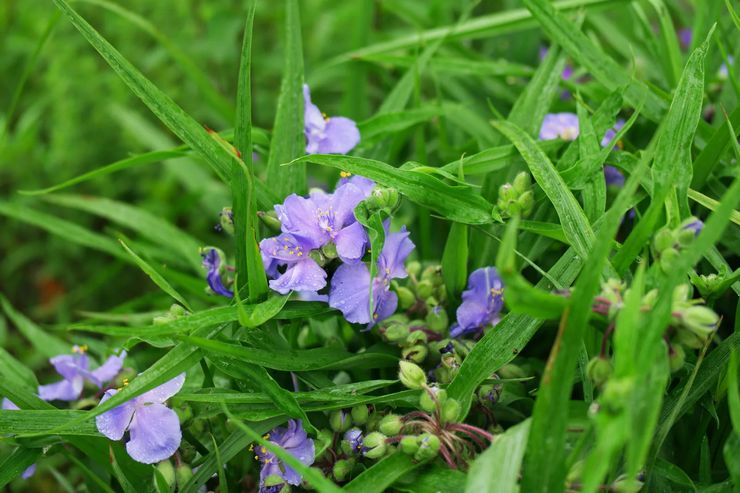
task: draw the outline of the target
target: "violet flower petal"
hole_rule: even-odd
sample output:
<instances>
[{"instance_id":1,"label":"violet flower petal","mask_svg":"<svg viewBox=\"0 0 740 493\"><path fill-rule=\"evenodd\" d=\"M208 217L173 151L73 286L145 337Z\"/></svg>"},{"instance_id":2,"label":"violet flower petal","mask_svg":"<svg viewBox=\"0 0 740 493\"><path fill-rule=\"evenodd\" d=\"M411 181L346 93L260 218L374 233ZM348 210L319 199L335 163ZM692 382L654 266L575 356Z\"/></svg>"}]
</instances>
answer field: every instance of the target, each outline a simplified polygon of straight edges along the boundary
<instances>
[{"instance_id":1,"label":"violet flower petal","mask_svg":"<svg viewBox=\"0 0 740 493\"><path fill-rule=\"evenodd\" d=\"M539 135L539 140L551 140L559 138L563 140L574 140L578 137L579 131L579 124L577 115L573 113L566 113L552 113L545 115Z\"/></svg>"},{"instance_id":2,"label":"violet flower petal","mask_svg":"<svg viewBox=\"0 0 740 493\"><path fill-rule=\"evenodd\" d=\"M44 385L38 386L38 394L40 398L47 401L56 400L70 401L75 400L80 397L84 384L84 380L82 376L76 376L69 380L63 380L53 384Z\"/></svg>"},{"instance_id":3,"label":"violet flower petal","mask_svg":"<svg viewBox=\"0 0 740 493\"><path fill-rule=\"evenodd\" d=\"M131 422L136 409L135 400L130 400L108 411L96 416L96 426L99 432L111 440L118 440L122 439L126 430L129 426ZM119 392L115 389L111 389L106 391L99 404L103 403Z\"/></svg>"},{"instance_id":4,"label":"violet flower petal","mask_svg":"<svg viewBox=\"0 0 740 493\"><path fill-rule=\"evenodd\" d=\"M390 278L404 278L408 276L405 267L405 260L414 249L415 245L409 238L410 233L406 231L405 226L398 232L386 234L384 245L378 260L378 270L382 276L387 276Z\"/></svg>"},{"instance_id":5,"label":"violet flower petal","mask_svg":"<svg viewBox=\"0 0 740 493\"><path fill-rule=\"evenodd\" d=\"M130 440L126 445L127 452L134 460L146 464L156 463L171 457L179 447L182 435L178 416L174 411L159 403L155 403L148 405L138 405L129 427Z\"/></svg>"},{"instance_id":6,"label":"violet flower petal","mask_svg":"<svg viewBox=\"0 0 740 493\"><path fill-rule=\"evenodd\" d=\"M20 409L17 405L7 398L3 398L2 400L2 404L0 408L0 409L5 410L20 410Z\"/></svg>"},{"instance_id":7,"label":"violet flower petal","mask_svg":"<svg viewBox=\"0 0 740 493\"><path fill-rule=\"evenodd\" d=\"M163 403L176 394L181 390L184 384L186 376L185 372L159 386L143 394L136 399L137 404Z\"/></svg>"},{"instance_id":8,"label":"violet flower petal","mask_svg":"<svg viewBox=\"0 0 740 493\"><path fill-rule=\"evenodd\" d=\"M79 370L87 370L89 366L89 359L86 353L69 355L67 354L55 356L49 359L49 361L54 367L57 372L65 379L71 380L82 372Z\"/></svg>"},{"instance_id":9,"label":"violet flower petal","mask_svg":"<svg viewBox=\"0 0 740 493\"><path fill-rule=\"evenodd\" d=\"M326 284L326 272L312 259L309 257L289 265L285 272L278 278L269 282L270 288L282 294L286 294L291 291L317 291L323 288Z\"/></svg>"},{"instance_id":10,"label":"violet flower petal","mask_svg":"<svg viewBox=\"0 0 740 493\"><path fill-rule=\"evenodd\" d=\"M606 185L611 186L622 187L625 182L625 177L620 170L613 166L609 165L604 165L604 173Z\"/></svg>"},{"instance_id":11,"label":"violet flower petal","mask_svg":"<svg viewBox=\"0 0 740 493\"><path fill-rule=\"evenodd\" d=\"M368 240L367 234L363 226L359 222L355 222L344 228L336 235L335 242L338 256L344 263L355 263L361 260L365 252Z\"/></svg>"},{"instance_id":12,"label":"violet flower petal","mask_svg":"<svg viewBox=\"0 0 740 493\"><path fill-rule=\"evenodd\" d=\"M34 475L38 466L35 464L33 464L26 469L25 469L21 476L22 479L28 479Z\"/></svg>"},{"instance_id":13,"label":"violet flower petal","mask_svg":"<svg viewBox=\"0 0 740 493\"><path fill-rule=\"evenodd\" d=\"M127 354L126 351L122 351L120 355L113 355L108 358L103 365L90 373L93 383L101 387L104 382L111 380L118 374L123 366L123 363Z\"/></svg>"},{"instance_id":14,"label":"violet flower petal","mask_svg":"<svg viewBox=\"0 0 740 493\"><path fill-rule=\"evenodd\" d=\"M360 141L360 134L355 122L348 118L342 117L332 117L327 121L324 133L324 138L320 140L318 144L317 153L328 154L332 153L341 154L345 154L352 150Z\"/></svg>"},{"instance_id":15,"label":"violet flower petal","mask_svg":"<svg viewBox=\"0 0 740 493\"><path fill-rule=\"evenodd\" d=\"M352 323L361 323L366 324L370 322L369 305L370 271L364 263L356 264L342 264L335 272L332 278L329 296L329 305L333 308L340 310L346 320Z\"/></svg>"},{"instance_id":16,"label":"violet flower petal","mask_svg":"<svg viewBox=\"0 0 740 493\"><path fill-rule=\"evenodd\" d=\"M302 240L308 249L314 249L320 247L329 240L328 232L321 228L318 221L316 204L310 199L302 197L292 194L286 198L282 206L276 206L275 209L281 224L281 228L284 233L289 233Z\"/></svg>"}]
</instances>

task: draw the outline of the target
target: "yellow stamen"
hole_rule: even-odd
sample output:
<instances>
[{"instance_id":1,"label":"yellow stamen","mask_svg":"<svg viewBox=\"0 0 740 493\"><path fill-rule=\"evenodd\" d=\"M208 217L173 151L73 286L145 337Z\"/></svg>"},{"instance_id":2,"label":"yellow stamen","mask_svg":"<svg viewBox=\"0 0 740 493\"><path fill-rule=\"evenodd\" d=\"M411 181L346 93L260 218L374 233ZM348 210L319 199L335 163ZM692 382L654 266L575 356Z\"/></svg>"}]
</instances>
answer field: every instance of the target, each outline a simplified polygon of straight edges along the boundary
<instances>
[{"instance_id":1,"label":"yellow stamen","mask_svg":"<svg viewBox=\"0 0 740 493\"><path fill-rule=\"evenodd\" d=\"M340 177L345 178L349 177L353 174L352 173L344 171L341 171L340 173Z\"/></svg>"}]
</instances>

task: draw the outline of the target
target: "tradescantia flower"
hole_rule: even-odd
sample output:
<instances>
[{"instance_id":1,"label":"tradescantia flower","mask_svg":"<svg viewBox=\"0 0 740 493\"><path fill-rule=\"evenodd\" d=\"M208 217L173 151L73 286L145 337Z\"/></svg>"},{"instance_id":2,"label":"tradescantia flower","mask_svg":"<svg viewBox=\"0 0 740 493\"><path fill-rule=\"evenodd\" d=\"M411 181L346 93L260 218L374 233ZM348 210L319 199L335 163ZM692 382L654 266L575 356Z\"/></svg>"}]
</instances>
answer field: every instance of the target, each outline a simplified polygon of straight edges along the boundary
<instances>
[{"instance_id":1,"label":"tradescantia flower","mask_svg":"<svg viewBox=\"0 0 740 493\"><path fill-rule=\"evenodd\" d=\"M362 431L358 428L352 428L346 432L343 437L346 442L351 454L361 454L363 451L363 435Z\"/></svg>"},{"instance_id":2,"label":"tradescantia flower","mask_svg":"<svg viewBox=\"0 0 740 493\"><path fill-rule=\"evenodd\" d=\"M203 266L207 271L206 277L209 288L216 294L229 298L233 297L234 293L225 287L222 281L221 275L224 268L223 254L218 249L211 247L206 247L201 252Z\"/></svg>"},{"instance_id":3,"label":"tradescantia flower","mask_svg":"<svg viewBox=\"0 0 740 493\"><path fill-rule=\"evenodd\" d=\"M1 403L0 409L5 410L19 410L20 408L7 398L3 398ZM27 468L24 471L21 475L22 479L29 479L36 471L36 464L32 464Z\"/></svg>"},{"instance_id":4,"label":"tradescantia flower","mask_svg":"<svg viewBox=\"0 0 740 493\"><path fill-rule=\"evenodd\" d=\"M573 113L564 112L562 113L552 113L545 115L539 135L539 140L551 140L559 138L563 140L570 141L575 140L579 134L579 124L577 115Z\"/></svg>"},{"instance_id":5,"label":"tradescantia flower","mask_svg":"<svg viewBox=\"0 0 740 493\"><path fill-rule=\"evenodd\" d=\"M355 179L348 180L342 184L331 194L320 191L313 191L308 198L293 194L286 198L282 205L276 205L275 209L283 232L293 235L309 250L320 248L328 243L335 243L337 254L342 261L350 263L359 261L364 254L367 242L367 236L362 225L357 222L354 215L354 208L368 196L374 184L363 178L362 181Z\"/></svg>"},{"instance_id":6,"label":"tradescantia flower","mask_svg":"<svg viewBox=\"0 0 740 493\"><path fill-rule=\"evenodd\" d=\"M304 97L304 132L307 140L306 153L311 154L319 153L324 154L334 153L345 154L354 148L360 142L360 134L354 121L344 117L328 117L323 114L316 105L311 102L310 90L308 85L303 85Z\"/></svg>"},{"instance_id":7,"label":"tradescantia flower","mask_svg":"<svg viewBox=\"0 0 740 493\"><path fill-rule=\"evenodd\" d=\"M290 234L282 234L278 236L262 240L259 245L267 275L273 279L269 281L270 288L282 294L286 294L292 291L300 291L315 292L323 288L326 284L326 271L309 255L312 250L311 244ZM286 269L281 273L278 269L282 267Z\"/></svg>"},{"instance_id":8,"label":"tradescantia flower","mask_svg":"<svg viewBox=\"0 0 740 493\"><path fill-rule=\"evenodd\" d=\"M260 474L260 493L276 493L282 490L284 483L296 486L301 483L302 477L298 472L283 462L273 453L265 447L252 448L255 453L255 458L262 464ZM301 421L292 419L287 422L287 427L277 427L267 434L264 438L281 447L305 465L310 466L315 460L315 448L314 441L308 437L306 432L303 428Z\"/></svg>"},{"instance_id":9,"label":"tradescantia flower","mask_svg":"<svg viewBox=\"0 0 740 493\"><path fill-rule=\"evenodd\" d=\"M122 367L127 352L123 351L118 356L114 355L108 358L105 363L95 370L89 370L89 359L87 353L87 346L76 346L72 347L73 355L61 355L53 357L49 360L59 374L63 376L63 380L53 384L38 386L38 395L44 400L58 400L71 401L79 398L86 380L101 388L104 382L111 380L118 374Z\"/></svg>"},{"instance_id":10,"label":"tradescantia flower","mask_svg":"<svg viewBox=\"0 0 740 493\"><path fill-rule=\"evenodd\" d=\"M96 425L99 432L112 440L120 440L124 437L125 431L129 431L129 439L126 445L127 452L136 461L147 464L159 462L171 457L179 447L181 440L181 432L179 419L176 413L164 405L167 400L179 392L185 381L184 373L169 381L96 417ZM100 402L100 405L118 393L118 389L107 390Z\"/></svg>"},{"instance_id":11,"label":"tradescantia flower","mask_svg":"<svg viewBox=\"0 0 740 493\"><path fill-rule=\"evenodd\" d=\"M467 288L462 295L463 303L457 308L457 323L450 328L450 336L454 338L478 332L488 325L494 325L498 322L503 305L503 294L504 288L503 283L495 267L486 267L475 270L469 277Z\"/></svg>"},{"instance_id":12,"label":"tradescantia flower","mask_svg":"<svg viewBox=\"0 0 740 493\"><path fill-rule=\"evenodd\" d=\"M415 247L409 238L409 234L404 227L398 232L386 234L385 241L377 263L377 276L371 280L369 268L365 263L343 264L336 271L332 279L329 296L329 304L342 312L346 320L353 323L369 324L368 328L391 315L395 312L398 302L398 296L390 290L390 280L398 278L406 278L407 274L404 264L405 260ZM369 290L372 282L373 294L373 312L371 316L369 308Z\"/></svg>"}]
</instances>

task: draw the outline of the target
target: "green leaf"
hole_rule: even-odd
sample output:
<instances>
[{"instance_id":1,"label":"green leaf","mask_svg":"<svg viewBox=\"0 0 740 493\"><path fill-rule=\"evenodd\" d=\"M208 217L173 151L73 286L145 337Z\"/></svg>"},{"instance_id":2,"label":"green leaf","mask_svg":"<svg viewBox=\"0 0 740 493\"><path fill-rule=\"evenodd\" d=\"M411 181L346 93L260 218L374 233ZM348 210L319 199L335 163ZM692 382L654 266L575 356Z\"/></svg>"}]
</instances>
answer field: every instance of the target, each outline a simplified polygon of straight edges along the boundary
<instances>
[{"instance_id":1,"label":"green leaf","mask_svg":"<svg viewBox=\"0 0 740 493\"><path fill-rule=\"evenodd\" d=\"M16 359L4 349L0 347L0 373L3 377L12 381L17 384L21 384L30 389L35 390L38 384L35 374L28 368Z\"/></svg>"},{"instance_id":2,"label":"green leaf","mask_svg":"<svg viewBox=\"0 0 740 493\"><path fill-rule=\"evenodd\" d=\"M529 419L508 429L503 434L497 435L491 446L477 457L470 467L465 491L469 493L518 493L518 482L522 460L526 447L531 421Z\"/></svg>"},{"instance_id":3,"label":"green leaf","mask_svg":"<svg viewBox=\"0 0 740 493\"><path fill-rule=\"evenodd\" d=\"M467 187L451 186L428 174L399 169L382 162L368 159L346 156L313 154L296 159L293 163L311 162L347 171L370 179L383 186L395 188L410 200L422 206L437 212L448 219L465 224L485 224L491 222L492 205Z\"/></svg>"},{"instance_id":4,"label":"green leaf","mask_svg":"<svg viewBox=\"0 0 740 493\"><path fill-rule=\"evenodd\" d=\"M249 311L245 306L240 303L237 304L238 309L239 321L242 326L249 328L257 327L265 323L280 313L286 304L290 296L283 296L272 294L265 302L249 306Z\"/></svg>"},{"instance_id":5,"label":"green leaf","mask_svg":"<svg viewBox=\"0 0 740 493\"><path fill-rule=\"evenodd\" d=\"M467 281L468 245L468 226L458 223L453 223L450 229L442 256L442 274L447 291L448 296L453 300L457 300L465 288Z\"/></svg>"},{"instance_id":6,"label":"green leaf","mask_svg":"<svg viewBox=\"0 0 740 493\"><path fill-rule=\"evenodd\" d=\"M228 483L225 470L224 465L222 461L220 451L217 443L215 437L211 434L211 438L216 459L218 468L219 487L219 491L226 493L228 493Z\"/></svg>"},{"instance_id":7,"label":"green leaf","mask_svg":"<svg viewBox=\"0 0 740 493\"><path fill-rule=\"evenodd\" d=\"M421 464L416 462L408 455L401 453L396 453L385 457L370 467L344 486L343 491L349 492L368 493L381 493L387 490L396 481L412 471Z\"/></svg>"},{"instance_id":8,"label":"green leaf","mask_svg":"<svg viewBox=\"0 0 740 493\"><path fill-rule=\"evenodd\" d=\"M192 308L182 295L178 293L162 275L147 262L136 254L133 250L129 248L123 240L119 238L119 241L123 247L132 257L134 261L151 280L166 293L176 300L183 306L192 312Z\"/></svg>"},{"instance_id":9,"label":"green leaf","mask_svg":"<svg viewBox=\"0 0 740 493\"><path fill-rule=\"evenodd\" d=\"M305 153L303 80L304 74L299 5L298 0L284 0L285 10L285 18L283 42L284 56L283 75L274 124L274 128L267 166L267 184L281 199L291 193L303 193L306 187L306 174L305 165L300 165L292 169L282 168L280 165L291 161Z\"/></svg>"},{"instance_id":10,"label":"green leaf","mask_svg":"<svg viewBox=\"0 0 740 493\"><path fill-rule=\"evenodd\" d=\"M58 427L74 419L84 419L86 412L81 411L55 409L53 410L0 410L0 433L14 435L34 434ZM64 430L59 434L64 435L97 436L101 436L96 427L94 422L88 421Z\"/></svg>"},{"instance_id":11,"label":"green leaf","mask_svg":"<svg viewBox=\"0 0 740 493\"><path fill-rule=\"evenodd\" d=\"M37 351L49 358L61 354L68 353L71 345L48 333L22 314L16 311L4 295L0 294L0 305L7 316L19 331Z\"/></svg>"},{"instance_id":12,"label":"green leaf","mask_svg":"<svg viewBox=\"0 0 740 493\"><path fill-rule=\"evenodd\" d=\"M10 482L21 475L26 469L34 463L41 454L40 449L29 449L18 447L0 463L0 488L4 487Z\"/></svg>"}]
</instances>

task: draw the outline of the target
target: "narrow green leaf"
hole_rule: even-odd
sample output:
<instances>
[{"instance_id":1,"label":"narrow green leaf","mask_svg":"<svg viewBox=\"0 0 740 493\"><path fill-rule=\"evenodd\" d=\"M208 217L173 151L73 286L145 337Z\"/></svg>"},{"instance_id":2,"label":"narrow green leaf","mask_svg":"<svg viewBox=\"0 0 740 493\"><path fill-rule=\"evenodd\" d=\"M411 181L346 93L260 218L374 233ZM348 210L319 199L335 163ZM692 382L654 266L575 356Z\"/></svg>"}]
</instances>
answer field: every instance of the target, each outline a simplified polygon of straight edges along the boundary
<instances>
[{"instance_id":1,"label":"narrow green leaf","mask_svg":"<svg viewBox=\"0 0 740 493\"><path fill-rule=\"evenodd\" d=\"M258 327L271 319L281 312L281 311L286 304L290 296L271 295L265 302L250 306L248 310L245 306L240 303L237 304L240 324L245 327L250 328Z\"/></svg>"},{"instance_id":2,"label":"narrow green leaf","mask_svg":"<svg viewBox=\"0 0 740 493\"><path fill-rule=\"evenodd\" d=\"M0 463L0 488L3 488L10 482L21 475L24 471L34 463L41 454L40 449L31 449L18 447Z\"/></svg>"},{"instance_id":3,"label":"narrow green leaf","mask_svg":"<svg viewBox=\"0 0 740 493\"><path fill-rule=\"evenodd\" d=\"M408 455L401 453L395 453L384 458L370 467L344 486L343 491L347 492L366 493L381 493L387 490L396 481L412 471L421 464L416 462Z\"/></svg>"},{"instance_id":4,"label":"narrow green leaf","mask_svg":"<svg viewBox=\"0 0 740 493\"><path fill-rule=\"evenodd\" d=\"M22 314L16 311L4 295L0 294L0 305L7 316L19 331L37 351L48 357L56 356L62 354L68 353L71 345L48 333Z\"/></svg>"},{"instance_id":5,"label":"narrow green leaf","mask_svg":"<svg viewBox=\"0 0 740 493\"><path fill-rule=\"evenodd\" d=\"M468 226L460 223L453 223L450 229L442 256L442 274L447 291L448 296L453 300L457 300L465 288L467 281L468 245Z\"/></svg>"},{"instance_id":6,"label":"narrow green leaf","mask_svg":"<svg viewBox=\"0 0 740 493\"><path fill-rule=\"evenodd\" d=\"M467 475L466 493L518 493L518 483L522 459L524 455L531 423L529 419L525 421L507 429L505 433L498 435L489 448L479 455L471 465Z\"/></svg>"}]
</instances>

